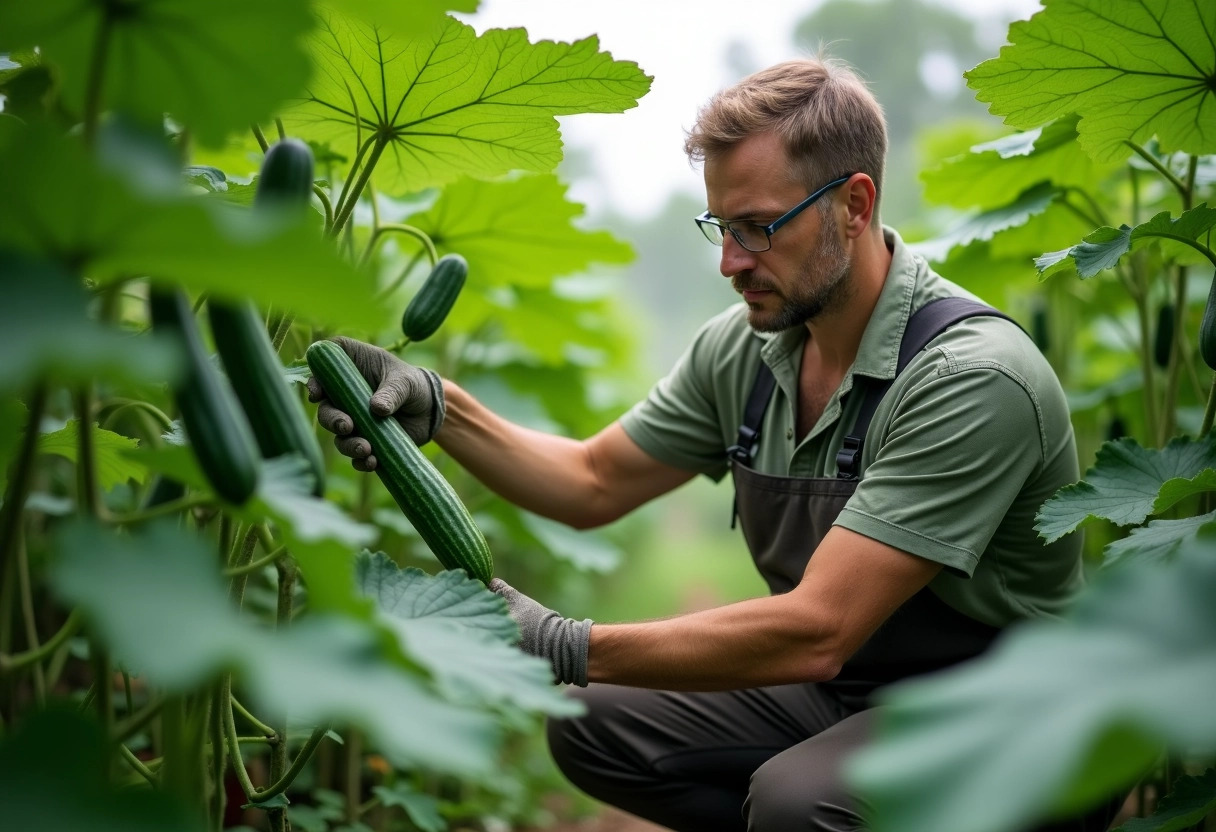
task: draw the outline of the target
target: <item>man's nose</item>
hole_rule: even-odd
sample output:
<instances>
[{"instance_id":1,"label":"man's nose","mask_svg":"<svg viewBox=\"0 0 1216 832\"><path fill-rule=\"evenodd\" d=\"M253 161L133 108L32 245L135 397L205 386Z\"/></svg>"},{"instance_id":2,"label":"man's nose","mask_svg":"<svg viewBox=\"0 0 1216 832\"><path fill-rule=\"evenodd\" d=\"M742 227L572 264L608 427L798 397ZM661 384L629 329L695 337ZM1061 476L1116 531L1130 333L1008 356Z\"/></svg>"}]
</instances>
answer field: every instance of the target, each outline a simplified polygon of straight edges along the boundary
<instances>
[{"instance_id":1,"label":"man's nose","mask_svg":"<svg viewBox=\"0 0 1216 832\"><path fill-rule=\"evenodd\" d=\"M745 270L752 269L756 266L756 258L755 253L748 251L728 232L723 239L720 263L720 273L725 277L729 278Z\"/></svg>"}]
</instances>

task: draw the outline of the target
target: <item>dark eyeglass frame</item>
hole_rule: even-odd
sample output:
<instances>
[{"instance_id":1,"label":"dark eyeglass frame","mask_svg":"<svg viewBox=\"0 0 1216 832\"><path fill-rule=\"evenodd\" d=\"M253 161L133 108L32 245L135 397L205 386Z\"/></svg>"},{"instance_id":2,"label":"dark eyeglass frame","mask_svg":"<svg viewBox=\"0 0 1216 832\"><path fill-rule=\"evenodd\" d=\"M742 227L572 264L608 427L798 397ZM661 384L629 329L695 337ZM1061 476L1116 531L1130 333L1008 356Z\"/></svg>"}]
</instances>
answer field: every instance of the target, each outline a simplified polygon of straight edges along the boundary
<instances>
[{"instance_id":1,"label":"dark eyeglass frame","mask_svg":"<svg viewBox=\"0 0 1216 832\"><path fill-rule=\"evenodd\" d=\"M850 173L829 182L811 194L783 215L767 226L761 225L748 220L725 220L712 216L708 210L694 219L703 234L712 244L722 246L726 231L746 250L757 253L771 250L771 237L778 230L832 189L847 182L856 173ZM743 241L741 234L733 227L737 225L749 225L764 232L766 243L765 248L753 248Z\"/></svg>"}]
</instances>

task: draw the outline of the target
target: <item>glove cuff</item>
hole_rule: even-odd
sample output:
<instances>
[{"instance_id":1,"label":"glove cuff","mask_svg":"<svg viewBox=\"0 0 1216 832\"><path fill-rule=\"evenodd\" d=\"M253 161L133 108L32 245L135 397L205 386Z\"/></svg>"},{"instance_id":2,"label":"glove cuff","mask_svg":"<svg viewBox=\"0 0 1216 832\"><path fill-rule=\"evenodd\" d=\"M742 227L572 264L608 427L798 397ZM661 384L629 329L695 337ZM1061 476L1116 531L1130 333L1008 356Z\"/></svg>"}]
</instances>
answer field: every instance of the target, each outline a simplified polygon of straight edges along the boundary
<instances>
[{"instance_id":1,"label":"glove cuff","mask_svg":"<svg viewBox=\"0 0 1216 832\"><path fill-rule=\"evenodd\" d=\"M430 441L441 427L446 413L446 408L442 381L439 375L431 369L419 368L423 373L430 387L432 395L432 406L426 439L420 445Z\"/></svg>"},{"instance_id":2,"label":"glove cuff","mask_svg":"<svg viewBox=\"0 0 1216 832\"><path fill-rule=\"evenodd\" d=\"M587 674L590 629L593 623L592 619L576 620L562 617L553 611L548 611L538 626L537 653L550 659L556 683L569 684L585 687L588 683Z\"/></svg>"}]
</instances>

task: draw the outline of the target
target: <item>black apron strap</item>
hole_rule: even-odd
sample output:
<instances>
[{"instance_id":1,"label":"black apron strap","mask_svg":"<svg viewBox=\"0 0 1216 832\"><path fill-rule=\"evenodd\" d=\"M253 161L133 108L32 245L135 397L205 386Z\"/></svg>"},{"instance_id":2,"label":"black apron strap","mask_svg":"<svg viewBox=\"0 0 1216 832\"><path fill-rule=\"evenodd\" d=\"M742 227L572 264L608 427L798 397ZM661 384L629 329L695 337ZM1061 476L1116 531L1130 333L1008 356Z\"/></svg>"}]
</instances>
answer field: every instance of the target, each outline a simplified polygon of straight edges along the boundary
<instances>
[{"instance_id":1,"label":"black apron strap","mask_svg":"<svg viewBox=\"0 0 1216 832\"><path fill-rule=\"evenodd\" d=\"M1006 314L985 304L962 297L947 297L930 301L915 311L909 319L901 343L896 372L897 377L918 353L941 333L958 322L971 317L999 317L1021 326ZM865 388L866 396L852 430L845 438L837 457L838 478L858 479L859 466L866 433L879 404L893 383L893 379L878 380L857 376L854 383Z\"/></svg>"},{"instance_id":2,"label":"black apron strap","mask_svg":"<svg viewBox=\"0 0 1216 832\"><path fill-rule=\"evenodd\" d=\"M750 467L760 435L762 421L776 383L774 375L768 366L762 359L746 403L742 422L738 430L736 443L727 449L727 458L733 462L739 462ZM738 498L737 492L733 503L730 527L734 529L737 523L738 513Z\"/></svg>"}]
</instances>

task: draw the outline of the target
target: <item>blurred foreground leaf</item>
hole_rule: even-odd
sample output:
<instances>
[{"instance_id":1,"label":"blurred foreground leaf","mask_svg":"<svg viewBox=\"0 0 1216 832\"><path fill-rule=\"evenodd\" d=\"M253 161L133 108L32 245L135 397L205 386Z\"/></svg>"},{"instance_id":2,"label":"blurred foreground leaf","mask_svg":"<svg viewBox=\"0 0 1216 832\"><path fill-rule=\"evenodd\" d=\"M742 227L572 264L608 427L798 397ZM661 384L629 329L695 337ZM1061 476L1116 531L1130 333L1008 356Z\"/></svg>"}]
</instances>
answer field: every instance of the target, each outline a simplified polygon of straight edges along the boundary
<instances>
[{"instance_id":1,"label":"blurred foreground leaf","mask_svg":"<svg viewBox=\"0 0 1216 832\"><path fill-rule=\"evenodd\" d=\"M490 715L449 704L389 655L382 646L380 633L365 623L343 616L311 616L280 632L267 631L242 618L232 606L215 567L215 556L207 542L168 525L156 524L136 534L120 535L84 523L69 525L56 536L52 584L62 599L80 607L118 662L170 692L192 691L230 669L255 701L270 712L289 713L299 721L349 723L366 730L389 759L402 766L416 766L469 775L488 772L499 731Z\"/></svg>"},{"instance_id":2,"label":"blurred foreground leaf","mask_svg":"<svg viewBox=\"0 0 1216 832\"><path fill-rule=\"evenodd\" d=\"M32 713L8 731L0 747L0 803L5 829L55 832L202 832L203 824L172 802L163 790L119 789L107 783L107 742L99 725L71 707L53 708Z\"/></svg>"},{"instance_id":3,"label":"blurred foreground leaf","mask_svg":"<svg viewBox=\"0 0 1216 832\"><path fill-rule=\"evenodd\" d=\"M1029 622L1004 635L986 656L954 669L892 687L883 699L879 741L856 756L849 769L850 780L873 802L874 832L1011 832L1048 815L1075 813L1128 786L1151 766L1164 745L1183 755L1216 753L1216 712L1210 704L1216 677L1216 537L1201 535L1168 564L1136 564L1102 573L1062 622Z\"/></svg>"},{"instance_id":4,"label":"blurred foreground leaf","mask_svg":"<svg viewBox=\"0 0 1216 832\"><path fill-rule=\"evenodd\" d=\"M232 130L247 130L249 124L269 117L287 99L303 90L309 70L303 39L313 25L310 5L302 0L174 0L168 3L161 0L43 0L0 3L0 51L37 47L46 62L55 66L67 105L78 115L84 112L87 89L94 73L101 69L103 109L120 109L155 124L168 112L202 141L215 146ZM98 48L104 49L103 60L97 65Z\"/></svg>"},{"instance_id":5,"label":"blurred foreground leaf","mask_svg":"<svg viewBox=\"0 0 1216 832\"><path fill-rule=\"evenodd\" d=\"M89 296L78 279L54 264L8 251L0 251L0 289L5 294L0 310L0 391L19 389L40 378L67 384L85 381L165 381L177 373L179 357L173 345L151 335L137 336L91 319L88 314Z\"/></svg>"}]
</instances>

